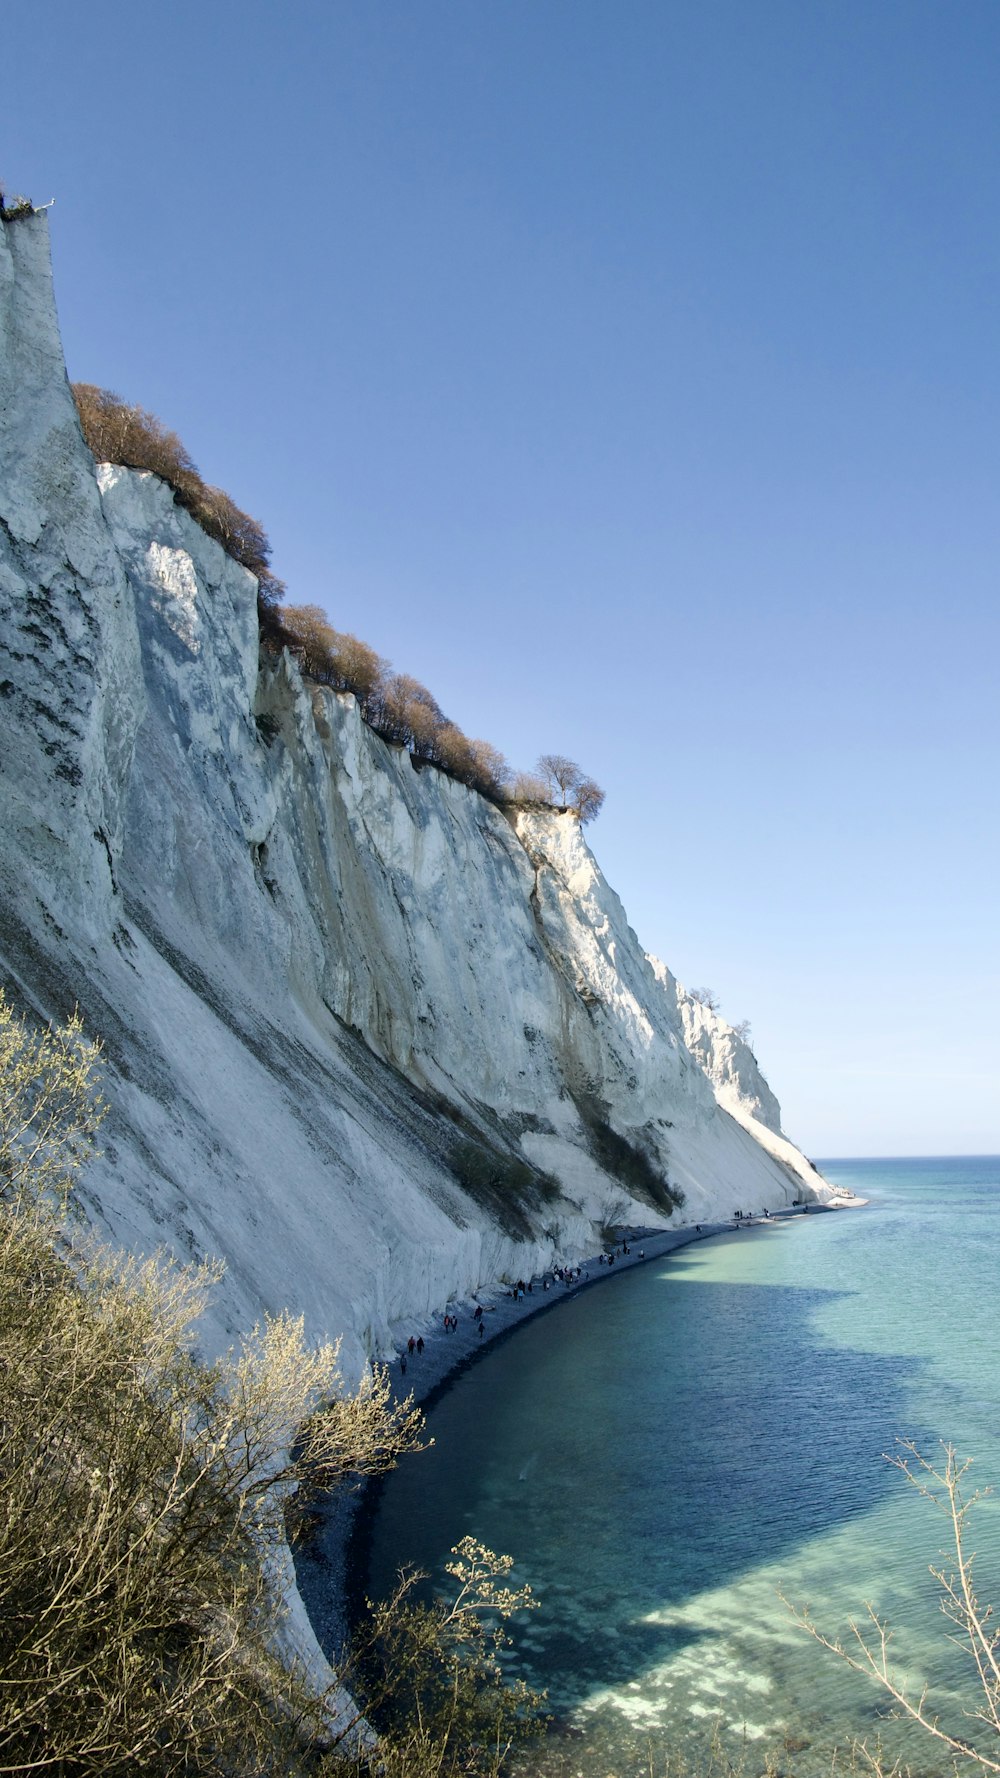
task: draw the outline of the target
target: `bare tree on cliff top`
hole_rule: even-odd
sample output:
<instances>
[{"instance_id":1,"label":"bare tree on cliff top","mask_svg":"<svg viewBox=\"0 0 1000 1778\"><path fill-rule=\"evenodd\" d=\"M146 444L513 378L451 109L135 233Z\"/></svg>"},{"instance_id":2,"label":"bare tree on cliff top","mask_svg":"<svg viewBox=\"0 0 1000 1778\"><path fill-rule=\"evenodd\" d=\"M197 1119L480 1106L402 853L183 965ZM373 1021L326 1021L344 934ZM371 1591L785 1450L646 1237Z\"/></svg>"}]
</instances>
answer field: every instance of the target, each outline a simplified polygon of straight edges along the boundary
<instances>
[{"instance_id":1,"label":"bare tree on cliff top","mask_svg":"<svg viewBox=\"0 0 1000 1778\"><path fill-rule=\"evenodd\" d=\"M538 772L550 787L554 798L558 798L562 805L568 806L571 793L581 781L583 775L578 765L564 756L556 754L546 754L539 757L537 764Z\"/></svg>"},{"instance_id":2,"label":"bare tree on cliff top","mask_svg":"<svg viewBox=\"0 0 1000 1778\"><path fill-rule=\"evenodd\" d=\"M605 793L592 778L582 778L575 787L574 803L582 825L596 818L604 803Z\"/></svg>"},{"instance_id":3,"label":"bare tree on cliff top","mask_svg":"<svg viewBox=\"0 0 1000 1778\"><path fill-rule=\"evenodd\" d=\"M539 757L537 768L553 798L563 806L575 809L582 823L594 820L604 803L604 792L593 779L586 776L575 762L561 755L547 754Z\"/></svg>"},{"instance_id":4,"label":"bare tree on cliff top","mask_svg":"<svg viewBox=\"0 0 1000 1778\"><path fill-rule=\"evenodd\" d=\"M689 993L692 1000L714 1013L718 1012L720 1003L718 995L711 988L702 987L691 989Z\"/></svg>"}]
</instances>

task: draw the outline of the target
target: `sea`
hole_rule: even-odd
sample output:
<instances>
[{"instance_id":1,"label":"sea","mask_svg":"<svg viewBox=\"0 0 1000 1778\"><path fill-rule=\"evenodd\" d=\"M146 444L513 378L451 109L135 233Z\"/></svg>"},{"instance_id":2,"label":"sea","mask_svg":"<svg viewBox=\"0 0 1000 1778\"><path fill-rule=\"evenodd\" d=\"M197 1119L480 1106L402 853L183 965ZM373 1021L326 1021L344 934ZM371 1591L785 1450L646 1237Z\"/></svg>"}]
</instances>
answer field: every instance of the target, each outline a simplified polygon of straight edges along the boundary
<instances>
[{"instance_id":1,"label":"sea","mask_svg":"<svg viewBox=\"0 0 1000 1778\"><path fill-rule=\"evenodd\" d=\"M922 1495L899 1466L913 1451L939 1471L950 1443L970 1465L962 1484L966 1498L1000 1483L1000 1157L821 1161L823 1175L869 1200L867 1208L815 1214L714 1238L615 1276L527 1323L454 1380L429 1413L433 1448L409 1459L382 1485L368 1522L368 1591L383 1594L403 1564L426 1569L429 1587L446 1587L448 1551L466 1534L514 1558L513 1580L530 1585L538 1607L514 1624L509 1670L548 1690L552 1726L520 1769L565 1778L666 1772L682 1753L701 1766L712 1741L727 1760L814 1778L855 1742L883 1748L923 1775L948 1771L946 1752L888 1715L886 1694L802 1628L804 1615L827 1640L853 1642L869 1611L891 1627L891 1671L948 1726L967 1736L978 1699L970 1654L950 1638L934 1568L952 1572L948 1519L933 1496ZM967 1537L980 1601L1000 1600L1000 1511L988 1492L971 1507Z\"/></svg>"}]
</instances>

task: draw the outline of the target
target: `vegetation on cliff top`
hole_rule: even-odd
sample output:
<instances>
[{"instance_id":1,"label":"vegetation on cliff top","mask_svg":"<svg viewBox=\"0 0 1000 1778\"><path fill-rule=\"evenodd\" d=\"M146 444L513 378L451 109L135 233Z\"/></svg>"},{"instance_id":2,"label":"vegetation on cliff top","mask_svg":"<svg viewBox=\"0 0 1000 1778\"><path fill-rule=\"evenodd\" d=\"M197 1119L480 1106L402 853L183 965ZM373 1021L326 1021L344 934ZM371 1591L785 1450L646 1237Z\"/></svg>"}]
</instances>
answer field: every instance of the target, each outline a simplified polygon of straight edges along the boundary
<instances>
[{"instance_id":1,"label":"vegetation on cliff top","mask_svg":"<svg viewBox=\"0 0 1000 1778\"><path fill-rule=\"evenodd\" d=\"M95 459L157 474L173 489L176 499L231 556L257 577L260 632L263 645L275 651L288 646L310 679L355 694L363 719L386 740L405 747L416 761L436 766L497 803L570 808L583 823L595 818L604 802L604 791L573 762L558 754L543 755L534 774L515 774L491 742L469 738L443 712L433 695L413 677L394 671L390 663L357 637L334 630L320 606L280 604L286 589L271 568L271 546L263 525L236 505L228 494L204 481L179 436L148 411L95 384L77 383L72 386L84 437Z\"/></svg>"}]
</instances>

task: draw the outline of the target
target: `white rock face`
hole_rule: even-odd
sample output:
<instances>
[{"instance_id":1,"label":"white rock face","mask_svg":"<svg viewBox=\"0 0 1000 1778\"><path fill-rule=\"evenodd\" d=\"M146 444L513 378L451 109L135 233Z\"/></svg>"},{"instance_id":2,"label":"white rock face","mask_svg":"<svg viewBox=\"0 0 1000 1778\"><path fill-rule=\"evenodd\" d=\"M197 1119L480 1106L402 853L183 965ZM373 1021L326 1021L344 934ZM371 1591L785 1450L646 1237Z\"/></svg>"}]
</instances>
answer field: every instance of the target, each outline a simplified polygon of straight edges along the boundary
<instances>
[{"instance_id":1,"label":"white rock face","mask_svg":"<svg viewBox=\"0 0 1000 1778\"><path fill-rule=\"evenodd\" d=\"M648 960L676 1015L677 1024L686 1045L712 1083L719 1103L740 1119L749 1117L778 1135L781 1131L781 1115L778 1101L761 1073L754 1052L734 1028L679 983L665 964L650 955Z\"/></svg>"},{"instance_id":2,"label":"white rock face","mask_svg":"<svg viewBox=\"0 0 1000 1778\"><path fill-rule=\"evenodd\" d=\"M105 1047L112 1114L82 1197L92 1219L127 1248L223 1257L227 1268L204 1338L224 1345L268 1311L302 1312L312 1338L343 1336L348 1375L448 1303L530 1268L593 1250L596 1223L665 1223L674 1193L685 1198L674 1220L695 1221L829 1191L781 1132L777 1104L736 1034L696 1006L638 943L571 815L504 815L480 797L373 736L349 697L307 687L293 662L258 656L255 581L203 533L156 477L91 463L66 379L51 289L46 218L0 224L0 688L6 719L0 762L0 972L21 1001L47 1020L79 1007ZM288 1633L319 1672L322 1662L295 1599Z\"/></svg>"},{"instance_id":3,"label":"white rock face","mask_svg":"<svg viewBox=\"0 0 1000 1778\"><path fill-rule=\"evenodd\" d=\"M687 1048L711 1082L719 1105L747 1130L761 1146L801 1181L804 1197L828 1200L832 1192L815 1168L782 1132L780 1105L761 1072L752 1049L732 1026L678 983L665 964L651 955L648 960L675 1014Z\"/></svg>"},{"instance_id":4,"label":"white rock face","mask_svg":"<svg viewBox=\"0 0 1000 1778\"><path fill-rule=\"evenodd\" d=\"M373 736L349 696L308 687L289 658L258 661L255 584L178 506L158 478L90 462L63 372L43 217L0 227L0 471L0 684L9 720L0 769L2 797L0 956L21 997L48 1018L78 1005L106 1047L113 1114L104 1156L85 1189L89 1213L123 1244L226 1259L208 1341L225 1342L269 1308L302 1311L312 1336L344 1335L348 1370L389 1349L396 1334L503 1275L590 1249L600 1221L663 1222L681 1193L685 1222L785 1202L825 1187L780 1131L778 1107L745 1046L644 954L570 814L506 816L474 793Z\"/></svg>"}]
</instances>

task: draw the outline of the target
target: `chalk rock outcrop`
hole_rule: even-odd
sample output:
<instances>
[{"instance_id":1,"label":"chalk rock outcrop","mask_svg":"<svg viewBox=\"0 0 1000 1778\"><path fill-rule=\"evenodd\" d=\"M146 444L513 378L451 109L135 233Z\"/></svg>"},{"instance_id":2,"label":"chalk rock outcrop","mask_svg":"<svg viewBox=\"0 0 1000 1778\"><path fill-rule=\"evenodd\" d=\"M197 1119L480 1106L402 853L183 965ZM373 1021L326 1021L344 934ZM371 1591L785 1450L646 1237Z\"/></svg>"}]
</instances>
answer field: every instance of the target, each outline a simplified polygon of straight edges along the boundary
<instances>
[{"instance_id":1,"label":"chalk rock outcrop","mask_svg":"<svg viewBox=\"0 0 1000 1778\"><path fill-rule=\"evenodd\" d=\"M87 1213L123 1245L222 1256L227 1267L206 1339L220 1343L282 1306L303 1313L312 1336L344 1334L348 1370L389 1349L399 1330L508 1274L592 1249L596 1224L693 1220L823 1192L821 1180L780 1132L777 1104L734 1032L696 1011L668 972L646 957L571 814L507 813L371 733L351 697L308 685L291 658L259 653L254 580L205 535L158 478L90 461L67 385L51 291L45 218L0 226L0 684L8 719L0 766L0 962L5 979L41 1017L61 1016L76 1002L106 1050L111 1111L104 1154L83 1188Z\"/></svg>"},{"instance_id":2,"label":"chalk rock outcrop","mask_svg":"<svg viewBox=\"0 0 1000 1778\"><path fill-rule=\"evenodd\" d=\"M780 1105L760 1070L757 1058L743 1036L699 997L684 988L660 959L649 955L648 960L676 1018L686 1046L710 1082L720 1108L736 1120L773 1157L804 1181L803 1197L827 1199L831 1191L818 1172L782 1131Z\"/></svg>"}]
</instances>

